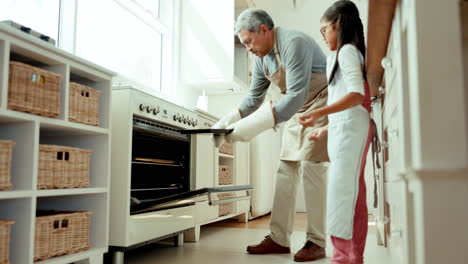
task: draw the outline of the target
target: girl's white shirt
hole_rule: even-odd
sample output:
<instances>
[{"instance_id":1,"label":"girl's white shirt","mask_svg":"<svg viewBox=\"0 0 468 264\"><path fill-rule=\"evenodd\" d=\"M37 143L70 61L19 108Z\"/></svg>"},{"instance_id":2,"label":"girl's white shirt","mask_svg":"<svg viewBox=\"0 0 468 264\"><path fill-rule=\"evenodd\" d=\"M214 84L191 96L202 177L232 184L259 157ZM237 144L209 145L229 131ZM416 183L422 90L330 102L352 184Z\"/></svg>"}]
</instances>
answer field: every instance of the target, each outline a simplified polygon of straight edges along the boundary
<instances>
[{"instance_id":1,"label":"girl's white shirt","mask_svg":"<svg viewBox=\"0 0 468 264\"><path fill-rule=\"evenodd\" d=\"M328 85L328 97L327 104L329 105L333 104L345 96L350 93L359 93L363 95L365 94L363 72L364 58L358 49L353 44L346 44L340 49L338 59L338 68L335 74L333 83ZM363 106L360 105L329 115L329 120L345 119L346 120L358 114L367 113L366 109ZM329 79L333 66L336 60L337 51L335 51L327 57L327 79Z\"/></svg>"}]
</instances>

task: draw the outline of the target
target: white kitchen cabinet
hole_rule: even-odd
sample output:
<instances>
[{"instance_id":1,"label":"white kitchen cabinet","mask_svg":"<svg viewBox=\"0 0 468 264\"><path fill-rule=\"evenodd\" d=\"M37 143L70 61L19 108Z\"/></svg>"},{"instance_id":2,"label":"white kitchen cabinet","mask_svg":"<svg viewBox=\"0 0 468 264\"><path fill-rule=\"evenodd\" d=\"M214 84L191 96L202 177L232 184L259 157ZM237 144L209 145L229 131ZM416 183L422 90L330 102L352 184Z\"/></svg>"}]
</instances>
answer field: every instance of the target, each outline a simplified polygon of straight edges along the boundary
<instances>
[{"instance_id":1,"label":"white kitchen cabinet","mask_svg":"<svg viewBox=\"0 0 468 264\"><path fill-rule=\"evenodd\" d=\"M409 204L408 183L404 176L408 162L409 142L406 142L409 125L407 121L408 112L407 95L407 44L406 32L402 29L402 6L400 3L396 10L386 56L381 62L385 72L378 102L374 104L373 109L374 118L376 122L382 149L380 163L382 167L379 173L378 184L379 202L376 217L380 244L386 247L390 254L404 264L408 256L408 235L409 229L407 221L407 212Z\"/></svg>"},{"instance_id":2,"label":"white kitchen cabinet","mask_svg":"<svg viewBox=\"0 0 468 264\"><path fill-rule=\"evenodd\" d=\"M399 109L397 107L397 102L400 84L398 80L400 72L398 72L398 61L396 57L400 54L395 52L396 38L400 34L398 24L394 21L390 38L388 50L386 56L382 61L382 65L385 69L384 78L380 92L380 100L379 104L374 104L374 118L378 121L377 126L381 142L382 152L380 163L382 167L379 174L378 183L379 202L376 217L378 232L379 243L384 246L402 261L402 246L401 239L403 231L402 221L400 213L403 202L399 186L406 183L398 180L400 176L398 172L400 168L399 142L397 141L398 127L396 124L400 117Z\"/></svg>"},{"instance_id":3,"label":"white kitchen cabinet","mask_svg":"<svg viewBox=\"0 0 468 264\"><path fill-rule=\"evenodd\" d=\"M34 263L102 263L102 254L108 251L109 201L108 189L110 178L110 90L113 73L98 66L56 48L48 43L5 25L0 25L0 140L14 140L16 144L13 150L11 178L13 185L13 190L0 191L0 219L9 219L16 222L11 226L10 263L33 263L36 209L69 210L83 210L92 212L90 226L90 238L91 248L77 253L55 257ZM60 86L60 117L51 118L10 110L8 106L9 61L21 61L60 74L62 78ZM55 189L37 189L39 162L39 144L51 144L82 148L92 150L89 174L90 186L85 188ZM99 108L99 116L100 126L92 126L69 122L69 93L69 81L81 83L100 91Z\"/></svg>"},{"instance_id":4,"label":"white kitchen cabinet","mask_svg":"<svg viewBox=\"0 0 468 264\"><path fill-rule=\"evenodd\" d=\"M181 26L180 79L181 83L206 92L207 94L225 92L232 90L238 91L246 90L250 79L249 73L250 61L246 49L239 43L235 44L237 38L234 34L234 30L236 15L242 10L248 7L253 7L254 3L250 0L186 0L181 2Z\"/></svg>"}]
</instances>

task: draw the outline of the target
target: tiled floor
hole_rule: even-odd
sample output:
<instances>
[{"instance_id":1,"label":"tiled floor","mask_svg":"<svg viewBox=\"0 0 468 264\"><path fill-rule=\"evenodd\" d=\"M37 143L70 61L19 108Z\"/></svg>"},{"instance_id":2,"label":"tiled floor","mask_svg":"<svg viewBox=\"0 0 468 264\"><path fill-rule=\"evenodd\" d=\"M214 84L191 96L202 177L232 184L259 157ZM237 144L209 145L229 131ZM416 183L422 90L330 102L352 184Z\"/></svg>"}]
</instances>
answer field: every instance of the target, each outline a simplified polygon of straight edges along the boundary
<instances>
[{"instance_id":1,"label":"tiled floor","mask_svg":"<svg viewBox=\"0 0 468 264\"><path fill-rule=\"evenodd\" d=\"M197 243L186 243L181 247L174 247L170 244L161 243L155 244L134 250L126 253L125 260L125 264L137 264L170 263L170 264L205 263L237 264L242 263L276 263L280 264L295 263L292 258L295 252L303 246L305 235L303 231L294 231L291 239L292 243L291 248L294 253L288 254L264 255L251 255L246 253L245 249L248 244L255 244L262 240L269 232L267 223L270 219L264 218L256 222L254 221L249 222L250 227L238 227L245 224L236 224L231 221L204 226L201 230L201 240ZM365 255L365 259L366 263L389 264L398 262L392 262L385 249L377 245L374 227L370 227ZM312 262L313 263L320 264L329 263L330 258ZM295 230L302 226L300 219L296 224ZM330 256L333 248L329 247L326 254ZM303 215L298 215L298 219L304 218L305 219ZM224 225L231 227L220 227Z\"/></svg>"}]
</instances>

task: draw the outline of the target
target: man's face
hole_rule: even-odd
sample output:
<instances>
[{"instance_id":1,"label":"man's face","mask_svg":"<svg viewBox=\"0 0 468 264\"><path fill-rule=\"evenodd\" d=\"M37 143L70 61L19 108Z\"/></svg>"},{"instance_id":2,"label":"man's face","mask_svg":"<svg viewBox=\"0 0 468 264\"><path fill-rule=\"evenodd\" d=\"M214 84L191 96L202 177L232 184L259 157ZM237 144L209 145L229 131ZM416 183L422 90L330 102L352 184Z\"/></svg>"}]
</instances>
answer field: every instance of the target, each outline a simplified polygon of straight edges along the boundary
<instances>
[{"instance_id":1,"label":"man's face","mask_svg":"<svg viewBox=\"0 0 468 264\"><path fill-rule=\"evenodd\" d=\"M239 39L242 44L246 47L247 51L259 57L263 57L268 54L272 47L272 37L273 31L268 29L266 25L262 25L258 32L250 32L246 29L242 29L238 34Z\"/></svg>"}]
</instances>

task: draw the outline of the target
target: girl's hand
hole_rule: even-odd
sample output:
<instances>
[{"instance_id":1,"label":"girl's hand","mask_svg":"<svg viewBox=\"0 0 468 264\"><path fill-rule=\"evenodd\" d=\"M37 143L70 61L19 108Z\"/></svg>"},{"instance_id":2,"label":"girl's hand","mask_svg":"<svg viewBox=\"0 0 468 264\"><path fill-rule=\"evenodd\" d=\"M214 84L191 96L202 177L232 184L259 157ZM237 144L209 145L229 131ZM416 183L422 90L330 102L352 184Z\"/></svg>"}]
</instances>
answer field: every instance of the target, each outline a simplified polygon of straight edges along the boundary
<instances>
[{"instance_id":1,"label":"girl's hand","mask_svg":"<svg viewBox=\"0 0 468 264\"><path fill-rule=\"evenodd\" d=\"M309 113L303 115L298 118L300 124L301 124L306 127L313 126L322 115L316 110L314 110Z\"/></svg>"},{"instance_id":2,"label":"girl's hand","mask_svg":"<svg viewBox=\"0 0 468 264\"><path fill-rule=\"evenodd\" d=\"M322 136L326 135L328 131L328 126L324 126L326 127L321 127L316 129L311 132L309 136L309 140L315 141L319 140Z\"/></svg>"}]
</instances>

